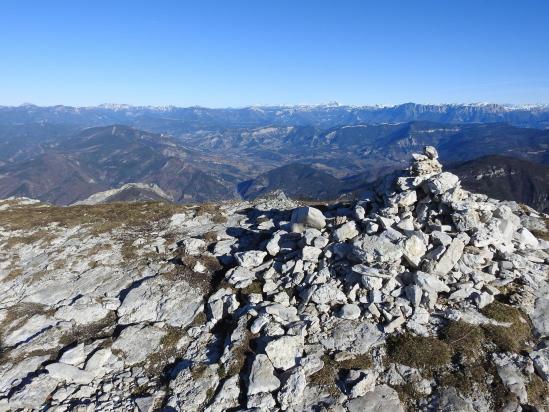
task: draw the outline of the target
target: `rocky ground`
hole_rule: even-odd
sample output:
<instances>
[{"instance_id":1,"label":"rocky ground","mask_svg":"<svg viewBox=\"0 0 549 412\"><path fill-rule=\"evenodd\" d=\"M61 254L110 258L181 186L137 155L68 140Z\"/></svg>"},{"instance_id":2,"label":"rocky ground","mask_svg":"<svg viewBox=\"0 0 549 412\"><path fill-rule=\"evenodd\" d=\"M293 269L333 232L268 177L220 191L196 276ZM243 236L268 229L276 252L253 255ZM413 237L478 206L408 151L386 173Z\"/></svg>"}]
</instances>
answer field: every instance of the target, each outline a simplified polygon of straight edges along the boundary
<instances>
[{"instance_id":1,"label":"rocky ground","mask_svg":"<svg viewBox=\"0 0 549 412\"><path fill-rule=\"evenodd\" d=\"M353 204L302 205L278 194L255 201L185 206L163 203L109 204L92 206L52 207L25 198L0 201L0 410L39 410L234 411L238 410L343 411L512 411L549 410L549 251L547 216L512 202L501 202L462 190L458 177L442 171L434 148L414 157L411 168L387 178L369 198Z\"/></svg>"}]
</instances>

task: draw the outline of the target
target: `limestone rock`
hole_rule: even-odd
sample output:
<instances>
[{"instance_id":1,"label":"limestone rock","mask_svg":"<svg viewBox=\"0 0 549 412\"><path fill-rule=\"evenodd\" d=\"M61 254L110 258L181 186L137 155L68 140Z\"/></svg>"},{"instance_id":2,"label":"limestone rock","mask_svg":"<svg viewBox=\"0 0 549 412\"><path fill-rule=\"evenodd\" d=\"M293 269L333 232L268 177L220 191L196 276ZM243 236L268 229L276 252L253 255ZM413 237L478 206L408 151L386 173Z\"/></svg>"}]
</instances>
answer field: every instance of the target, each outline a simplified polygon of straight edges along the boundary
<instances>
[{"instance_id":1,"label":"limestone rock","mask_svg":"<svg viewBox=\"0 0 549 412\"><path fill-rule=\"evenodd\" d=\"M208 300L207 306L210 317L216 320L220 320L227 314L233 313L239 306L240 304L237 299L235 294L231 290L227 288L221 288L211 296Z\"/></svg>"},{"instance_id":2,"label":"limestone rock","mask_svg":"<svg viewBox=\"0 0 549 412\"><path fill-rule=\"evenodd\" d=\"M306 385L306 377L303 368L297 367L289 372L278 394L277 398L282 410L287 410L288 408L298 406L302 401L304 392Z\"/></svg>"},{"instance_id":3,"label":"limestone rock","mask_svg":"<svg viewBox=\"0 0 549 412\"><path fill-rule=\"evenodd\" d=\"M361 316L361 311L360 307L356 304L344 304L339 310L338 315L340 318L354 320L352 319L357 319Z\"/></svg>"},{"instance_id":4,"label":"limestone rock","mask_svg":"<svg viewBox=\"0 0 549 412\"><path fill-rule=\"evenodd\" d=\"M248 392L248 396L260 393L271 392L279 388L280 386L280 381L274 374L274 369L270 359L266 355L258 354L254 360L249 377Z\"/></svg>"},{"instance_id":5,"label":"limestone rock","mask_svg":"<svg viewBox=\"0 0 549 412\"><path fill-rule=\"evenodd\" d=\"M124 329L113 343L112 347L113 351L119 351L123 358L125 364L130 365L136 364L144 361L153 353L158 350L161 339L165 336L167 332L155 326L143 326L139 324L129 326Z\"/></svg>"},{"instance_id":6,"label":"limestone rock","mask_svg":"<svg viewBox=\"0 0 549 412\"><path fill-rule=\"evenodd\" d=\"M452 270L461 257L465 246L464 242L458 238L454 238L452 242L448 247L440 259L435 265L433 273L442 276L448 274L448 272Z\"/></svg>"},{"instance_id":7,"label":"limestone rock","mask_svg":"<svg viewBox=\"0 0 549 412\"><path fill-rule=\"evenodd\" d=\"M206 242L202 239L194 238L191 237L183 240L181 244L185 254L189 255L194 256L198 255L202 253L206 246Z\"/></svg>"},{"instance_id":8,"label":"limestone rock","mask_svg":"<svg viewBox=\"0 0 549 412\"><path fill-rule=\"evenodd\" d=\"M46 369L51 376L56 379L62 381L69 383L74 383L83 385L88 384L93 380L94 376L92 373L78 368L74 366L62 363L54 363L46 366Z\"/></svg>"},{"instance_id":9,"label":"limestone rock","mask_svg":"<svg viewBox=\"0 0 549 412\"><path fill-rule=\"evenodd\" d=\"M417 286L418 286L423 290L429 293L448 292L450 291L449 287L441 280L437 276L423 272L419 271L414 273L414 280Z\"/></svg>"},{"instance_id":10,"label":"limestone rock","mask_svg":"<svg viewBox=\"0 0 549 412\"><path fill-rule=\"evenodd\" d=\"M239 379L238 374L227 379L224 383L219 392L215 397L211 404L205 409L205 412L222 412L228 409L233 408L238 406L239 404L238 398L240 393L239 383Z\"/></svg>"},{"instance_id":11,"label":"limestone rock","mask_svg":"<svg viewBox=\"0 0 549 412\"><path fill-rule=\"evenodd\" d=\"M513 324L488 317L483 309L492 305L503 286L512 285L506 304L529 315L533 329L531 353L495 352L484 360L491 363L485 379L488 386L495 380L503 382L514 398L503 409L517 411L536 402L527 396L535 374L548 381L549 285L546 275L549 243L531 234L545 231L544 215L512 202L503 202L463 190L454 174L444 173L435 148L427 147L422 154L414 154L411 167L382 178L362 200L325 205L325 211L302 206L280 194L252 201L231 201L217 204L226 221L212 219L212 213L187 205L175 217L147 222L147 228L122 224L105 233L94 232L94 223L73 226L52 222L47 227L48 239L39 239L44 228L12 229L9 223L0 227L0 275L2 359L0 366L0 410L122 410L151 411L164 407L171 410L266 410L401 411L402 407L393 386L410 385L418 398L407 403L411 409L451 411L491 410L493 399L482 384L469 399L452 387L443 388L420 370L386 361L386 340L403 331L429 339L437 336L453 321L512 329ZM453 357L441 374L471 367L459 357ZM25 202L0 200L0 212L20 208ZM31 204L42 216L51 206ZM319 384L325 377L338 386Z\"/></svg>"},{"instance_id":12,"label":"limestone rock","mask_svg":"<svg viewBox=\"0 0 549 412\"><path fill-rule=\"evenodd\" d=\"M252 251L239 252L234 255L239 265L246 268L253 268L258 266L262 264L264 259L267 255L267 252L256 250L250 250Z\"/></svg>"},{"instance_id":13,"label":"limestone rock","mask_svg":"<svg viewBox=\"0 0 549 412\"><path fill-rule=\"evenodd\" d=\"M440 195L455 187L459 182L459 178L455 175L451 173L447 172L443 172L439 174L432 177L425 182L423 186L427 191L435 195Z\"/></svg>"},{"instance_id":14,"label":"limestone rock","mask_svg":"<svg viewBox=\"0 0 549 412\"><path fill-rule=\"evenodd\" d=\"M302 259L305 261L310 261L314 262L318 261L318 259L322 251L321 249L311 246L305 246L302 250Z\"/></svg>"},{"instance_id":15,"label":"limestone rock","mask_svg":"<svg viewBox=\"0 0 549 412\"><path fill-rule=\"evenodd\" d=\"M510 391L516 395L521 403L526 403L528 399L525 380L520 372L518 368L510 358L504 354L502 355L494 355L493 357L497 367L497 372L503 383Z\"/></svg>"},{"instance_id":16,"label":"limestone rock","mask_svg":"<svg viewBox=\"0 0 549 412\"><path fill-rule=\"evenodd\" d=\"M188 325L203 306L203 294L200 289L192 287L186 280L182 279L174 282L164 276L158 276L151 278L145 279L128 292L117 311L121 324L132 324L140 322L156 322L163 321L174 327L182 327Z\"/></svg>"},{"instance_id":17,"label":"limestone rock","mask_svg":"<svg viewBox=\"0 0 549 412\"><path fill-rule=\"evenodd\" d=\"M360 379L354 384L349 395L351 399L361 397L374 390L376 385L377 373L371 369L366 371L362 371L361 375L362 375Z\"/></svg>"},{"instance_id":18,"label":"limestone rock","mask_svg":"<svg viewBox=\"0 0 549 412\"><path fill-rule=\"evenodd\" d=\"M3 345L9 347L26 341L30 338L39 334L50 328L57 323L57 321L44 315L38 314L31 317L20 327L10 332L3 337Z\"/></svg>"},{"instance_id":19,"label":"limestone rock","mask_svg":"<svg viewBox=\"0 0 549 412\"><path fill-rule=\"evenodd\" d=\"M311 297L312 301L318 304L329 304L346 303L347 299L346 295L339 289L335 286L331 284L323 284L315 290Z\"/></svg>"},{"instance_id":20,"label":"limestone rock","mask_svg":"<svg viewBox=\"0 0 549 412\"><path fill-rule=\"evenodd\" d=\"M246 406L251 409L254 410L264 411L268 411L275 407L276 402L272 394L268 393L258 393L260 394L253 395L248 397Z\"/></svg>"},{"instance_id":21,"label":"limestone rock","mask_svg":"<svg viewBox=\"0 0 549 412\"><path fill-rule=\"evenodd\" d=\"M475 412L476 410L470 401L464 398L457 391L454 387L450 387L441 391L441 393L435 400L434 404L435 410L441 411L454 412L460 411L461 412Z\"/></svg>"},{"instance_id":22,"label":"limestone rock","mask_svg":"<svg viewBox=\"0 0 549 412\"><path fill-rule=\"evenodd\" d=\"M533 364L535 369L540 376L547 382L549 382L549 348L545 348L530 352L529 356L533 360Z\"/></svg>"},{"instance_id":23,"label":"limestone rock","mask_svg":"<svg viewBox=\"0 0 549 412\"><path fill-rule=\"evenodd\" d=\"M535 307L534 311L530 317L535 330L540 336L545 337L549 336L549 296L541 296L536 299L535 303Z\"/></svg>"},{"instance_id":24,"label":"limestone rock","mask_svg":"<svg viewBox=\"0 0 549 412\"><path fill-rule=\"evenodd\" d=\"M37 410L45 403L49 395L54 391L58 384L57 380L53 379L47 374L42 374L32 378L30 382L19 389L12 394L9 399L9 410L16 410L25 408Z\"/></svg>"},{"instance_id":25,"label":"limestone rock","mask_svg":"<svg viewBox=\"0 0 549 412\"><path fill-rule=\"evenodd\" d=\"M279 338L271 341L266 346L265 351L273 366L278 369L287 370L296 365L296 361L302 356L303 348L303 337L299 336L283 336Z\"/></svg>"},{"instance_id":26,"label":"limestone rock","mask_svg":"<svg viewBox=\"0 0 549 412\"><path fill-rule=\"evenodd\" d=\"M363 262L368 264L377 263L395 262L401 259L403 252L402 248L384 237L378 236L365 236L364 238L355 240L353 243L353 256Z\"/></svg>"},{"instance_id":27,"label":"limestone rock","mask_svg":"<svg viewBox=\"0 0 549 412\"><path fill-rule=\"evenodd\" d=\"M343 242L349 239L356 237L359 233L356 227L355 221L351 221L344 224L335 230L334 235L337 241L339 242Z\"/></svg>"},{"instance_id":28,"label":"limestone rock","mask_svg":"<svg viewBox=\"0 0 549 412\"><path fill-rule=\"evenodd\" d=\"M346 407L349 412L377 412L381 411L388 412L403 412L404 410L400 402L397 392L387 385L379 385L374 390L367 393L363 396L361 396L347 402Z\"/></svg>"},{"instance_id":29,"label":"limestone rock","mask_svg":"<svg viewBox=\"0 0 549 412\"><path fill-rule=\"evenodd\" d=\"M325 218L322 212L316 208L310 207L301 207L294 210L292 214L291 221L294 223L302 224L306 226L318 229L322 229L326 226Z\"/></svg>"},{"instance_id":30,"label":"limestone rock","mask_svg":"<svg viewBox=\"0 0 549 412\"><path fill-rule=\"evenodd\" d=\"M227 272L225 276L229 283L233 285L237 288L244 288L252 283L256 278L256 274L250 270L246 268L241 266L236 267L231 269Z\"/></svg>"},{"instance_id":31,"label":"limestone rock","mask_svg":"<svg viewBox=\"0 0 549 412\"><path fill-rule=\"evenodd\" d=\"M403 254L406 259L412 266L417 268L423 256L426 252L426 246L424 242L417 236L413 235L404 242L403 250Z\"/></svg>"}]
</instances>

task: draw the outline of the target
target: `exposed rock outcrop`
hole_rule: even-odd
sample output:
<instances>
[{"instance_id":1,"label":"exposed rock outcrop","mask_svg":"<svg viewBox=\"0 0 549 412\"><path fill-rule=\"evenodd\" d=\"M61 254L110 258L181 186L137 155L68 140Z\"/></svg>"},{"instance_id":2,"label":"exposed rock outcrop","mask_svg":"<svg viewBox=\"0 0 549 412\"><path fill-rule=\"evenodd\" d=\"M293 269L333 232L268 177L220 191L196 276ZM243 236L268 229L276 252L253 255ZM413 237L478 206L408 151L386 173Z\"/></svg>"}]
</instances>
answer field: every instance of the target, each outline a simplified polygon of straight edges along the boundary
<instances>
[{"instance_id":1,"label":"exposed rock outcrop","mask_svg":"<svg viewBox=\"0 0 549 412\"><path fill-rule=\"evenodd\" d=\"M55 208L12 200L1 203L0 306L2 357L0 364L0 410L25 408L67 410L77 406L83 410L231 410L390 410L516 410L547 405L549 367L548 242L540 234L547 218L529 208L509 202L501 202L463 190L456 175L443 171L435 148L427 147L423 154L416 154L409 169L386 178L369 197L356 203L303 206L279 194L253 202L221 203L218 208L182 206L151 218L146 206L131 227L106 225L105 232L98 232L97 223L67 220L72 208L55 215ZM26 213L32 220L49 213L54 215L46 232L23 220L16 218Z\"/></svg>"}]
</instances>

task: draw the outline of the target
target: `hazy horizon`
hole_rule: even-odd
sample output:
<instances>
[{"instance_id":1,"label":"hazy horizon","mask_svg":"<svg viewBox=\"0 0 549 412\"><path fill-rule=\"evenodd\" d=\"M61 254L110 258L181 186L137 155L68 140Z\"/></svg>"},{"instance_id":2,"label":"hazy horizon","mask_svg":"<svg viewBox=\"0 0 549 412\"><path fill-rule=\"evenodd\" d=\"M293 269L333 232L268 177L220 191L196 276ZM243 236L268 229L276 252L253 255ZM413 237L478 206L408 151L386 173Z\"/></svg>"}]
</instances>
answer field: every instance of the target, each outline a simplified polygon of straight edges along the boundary
<instances>
[{"instance_id":1,"label":"hazy horizon","mask_svg":"<svg viewBox=\"0 0 549 412\"><path fill-rule=\"evenodd\" d=\"M202 105L192 104L188 105L166 104L138 104L111 102L104 102L96 104L75 105L62 103L41 105L31 102L24 102L13 104L0 104L0 107L20 107L31 106L44 108L51 107L66 107L75 108L118 107L169 108L193 108L216 109L231 109L281 107L298 107L302 106L307 107L337 106L342 107L374 107L383 108L396 107L408 104L414 104L428 106L442 106L446 105L461 106L465 106L469 105L473 106L494 105L510 107L534 106L549 106L549 103L543 102L523 102L519 103L487 101L436 102L429 102L409 101L391 104L387 103L376 103L350 104L341 102L329 101L328 102L310 103L278 103L256 104L249 104L228 106Z\"/></svg>"}]
</instances>

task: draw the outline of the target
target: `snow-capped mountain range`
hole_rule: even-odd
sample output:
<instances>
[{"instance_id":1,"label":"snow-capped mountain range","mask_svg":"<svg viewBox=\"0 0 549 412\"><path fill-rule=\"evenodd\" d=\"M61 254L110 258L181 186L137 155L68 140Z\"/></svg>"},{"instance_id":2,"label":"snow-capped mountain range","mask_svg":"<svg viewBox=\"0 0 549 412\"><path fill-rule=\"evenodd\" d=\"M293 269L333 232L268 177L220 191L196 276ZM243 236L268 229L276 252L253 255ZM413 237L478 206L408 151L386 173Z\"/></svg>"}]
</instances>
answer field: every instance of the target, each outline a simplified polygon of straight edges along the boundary
<instances>
[{"instance_id":1,"label":"snow-capped mountain range","mask_svg":"<svg viewBox=\"0 0 549 412\"><path fill-rule=\"evenodd\" d=\"M222 108L159 106L134 106L123 104L103 104L98 106L76 107L59 105L45 107L28 104L17 106L0 106L0 123L5 124L36 122L83 124L98 126L119 123L155 131L179 132L202 129L212 130L238 127L289 126L301 125L328 128L348 124L361 124L400 123L412 121L428 121L446 123L486 123L503 122L522 127L549 128L549 104L514 105L487 103L449 104L424 104L408 103L396 105L354 106L329 103L316 105L272 106L252 106L236 108Z\"/></svg>"}]
</instances>

